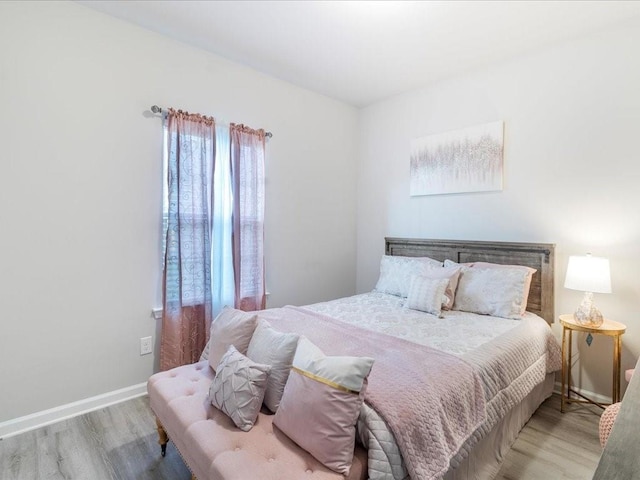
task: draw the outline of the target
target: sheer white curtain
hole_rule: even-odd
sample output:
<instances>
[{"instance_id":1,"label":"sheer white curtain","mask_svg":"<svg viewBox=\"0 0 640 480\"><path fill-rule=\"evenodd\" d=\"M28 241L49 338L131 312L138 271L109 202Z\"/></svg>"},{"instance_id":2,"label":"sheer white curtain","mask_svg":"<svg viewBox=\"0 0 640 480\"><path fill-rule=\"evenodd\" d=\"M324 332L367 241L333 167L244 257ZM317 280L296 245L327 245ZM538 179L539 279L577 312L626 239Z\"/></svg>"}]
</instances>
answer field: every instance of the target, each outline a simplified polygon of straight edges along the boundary
<instances>
[{"instance_id":1,"label":"sheer white curtain","mask_svg":"<svg viewBox=\"0 0 640 480\"><path fill-rule=\"evenodd\" d=\"M231 181L230 162L230 140L229 127L225 125L216 125L216 149L212 196L212 213L211 224L212 228L211 241L212 256L211 261L211 272L213 313L214 319L224 306L234 306L235 296L235 287L233 266L232 219L233 202Z\"/></svg>"}]
</instances>

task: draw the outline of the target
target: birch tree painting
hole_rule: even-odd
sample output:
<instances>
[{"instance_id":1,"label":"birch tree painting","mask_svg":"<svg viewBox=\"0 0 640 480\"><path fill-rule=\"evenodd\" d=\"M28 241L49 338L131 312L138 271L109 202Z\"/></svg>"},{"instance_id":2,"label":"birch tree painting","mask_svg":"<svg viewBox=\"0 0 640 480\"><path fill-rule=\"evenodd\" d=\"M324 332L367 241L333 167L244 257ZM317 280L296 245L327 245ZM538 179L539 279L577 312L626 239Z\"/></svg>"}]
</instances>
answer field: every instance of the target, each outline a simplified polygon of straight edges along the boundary
<instances>
[{"instance_id":1,"label":"birch tree painting","mask_svg":"<svg viewBox=\"0 0 640 480\"><path fill-rule=\"evenodd\" d=\"M471 192L494 191L502 190L503 152L503 122L499 121L454 131L431 135L412 140L410 162L410 196Z\"/></svg>"}]
</instances>

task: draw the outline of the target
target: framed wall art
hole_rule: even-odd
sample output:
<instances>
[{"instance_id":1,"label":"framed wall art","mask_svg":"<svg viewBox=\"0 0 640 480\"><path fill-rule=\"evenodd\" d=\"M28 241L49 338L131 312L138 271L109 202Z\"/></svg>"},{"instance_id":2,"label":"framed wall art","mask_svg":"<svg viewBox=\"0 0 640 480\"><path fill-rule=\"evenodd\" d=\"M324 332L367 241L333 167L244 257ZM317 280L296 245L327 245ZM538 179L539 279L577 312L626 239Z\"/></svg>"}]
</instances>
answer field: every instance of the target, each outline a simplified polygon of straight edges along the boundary
<instances>
[{"instance_id":1,"label":"framed wall art","mask_svg":"<svg viewBox=\"0 0 640 480\"><path fill-rule=\"evenodd\" d=\"M503 157L504 121L498 121L453 131L430 135L412 140L410 162L410 196L473 192L501 191L503 184Z\"/></svg>"}]
</instances>

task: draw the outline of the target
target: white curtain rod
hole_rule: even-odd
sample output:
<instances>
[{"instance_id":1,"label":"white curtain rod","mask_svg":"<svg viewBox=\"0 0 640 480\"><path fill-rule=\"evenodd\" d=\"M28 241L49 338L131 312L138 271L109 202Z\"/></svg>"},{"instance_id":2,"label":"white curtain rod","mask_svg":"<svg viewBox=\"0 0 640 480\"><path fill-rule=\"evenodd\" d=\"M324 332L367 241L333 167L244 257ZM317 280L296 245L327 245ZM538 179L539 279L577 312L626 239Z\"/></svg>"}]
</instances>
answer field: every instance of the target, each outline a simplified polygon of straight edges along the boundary
<instances>
[{"instance_id":1,"label":"white curtain rod","mask_svg":"<svg viewBox=\"0 0 640 480\"><path fill-rule=\"evenodd\" d=\"M155 114L162 114L163 110L165 113L167 110L166 108L162 108L157 105L154 105L150 107L151 112ZM265 132L265 137L270 138L274 137L272 136L274 135L270 132Z\"/></svg>"}]
</instances>

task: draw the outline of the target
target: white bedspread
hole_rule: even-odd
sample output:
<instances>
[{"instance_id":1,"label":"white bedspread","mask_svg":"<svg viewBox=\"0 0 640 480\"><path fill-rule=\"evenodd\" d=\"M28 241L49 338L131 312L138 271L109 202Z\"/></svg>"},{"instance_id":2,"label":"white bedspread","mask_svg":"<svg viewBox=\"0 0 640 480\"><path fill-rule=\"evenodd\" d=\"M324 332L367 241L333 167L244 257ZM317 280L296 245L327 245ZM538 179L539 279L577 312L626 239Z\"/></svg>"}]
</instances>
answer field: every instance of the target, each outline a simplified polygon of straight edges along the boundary
<instances>
[{"instance_id":1,"label":"white bedspread","mask_svg":"<svg viewBox=\"0 0 640 480\"><path fill-rule=\"evenodd\" d=\"M405 299L395 296L377 292L372 292L305 306L306 308L363 328L394 336L456 355L462 355L477 348L518 325L521 321L457 311L443 312L444 319L424 312L403 307ZM526 316L538 317L527 312Z\"/></svg>"},{"instance_id":2,"label":"white bedspread","mask_svg":"<svg viewBox=\"0 0 640 480\"><path fill-rule=\"evenodd\" d=\"M374 292L311 305L304 307L360 327L398 337L460 356L475 367L483 380L485 398L487 406L487 420L451 461L454 467L467 456L468 452L500 419L512 407L523 400L536 385L542 382L547 374L560 369L560 348L547 323L535 314L527 313L521 321L455 311L444 312L444 318L404 308L404 299L383 293ZM364 404L358 423L358 430L361 441L369 451L369 475L371 480L402 480L408 476L400 451L390 430L375 410Z\"/></svg>"}]
</instances>

